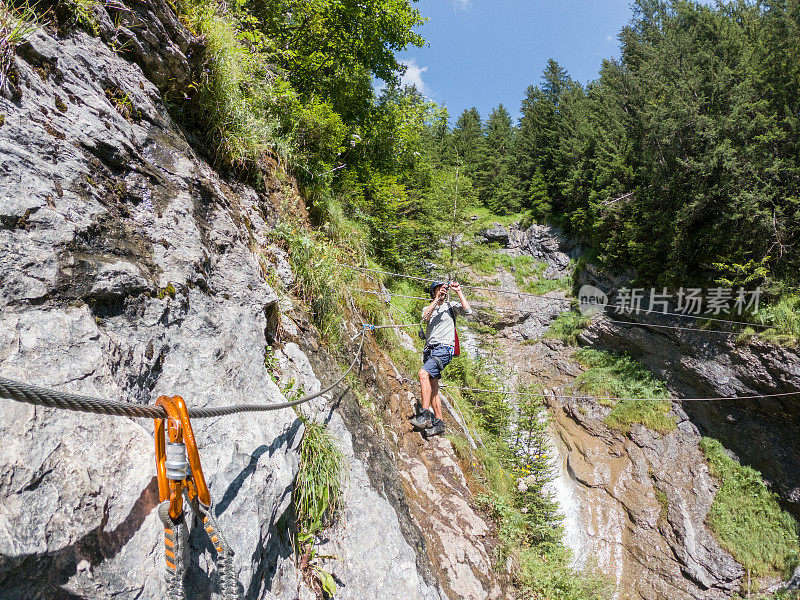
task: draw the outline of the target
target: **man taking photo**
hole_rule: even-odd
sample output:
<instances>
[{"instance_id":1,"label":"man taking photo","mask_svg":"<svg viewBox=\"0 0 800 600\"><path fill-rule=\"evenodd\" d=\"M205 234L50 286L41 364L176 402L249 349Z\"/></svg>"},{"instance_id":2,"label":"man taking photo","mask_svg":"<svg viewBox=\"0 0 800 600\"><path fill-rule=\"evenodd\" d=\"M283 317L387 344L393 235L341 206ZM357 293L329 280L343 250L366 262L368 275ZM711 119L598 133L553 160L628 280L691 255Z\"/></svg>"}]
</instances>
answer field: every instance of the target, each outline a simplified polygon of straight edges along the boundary
<instances>
[{"instance_id":1,"label":"man taking photo","mask_svg":"<svg viewBox=\"0 0 800 600\"><path fill-rule=\"evenodd\" d=\"M454 356L456 341L456 315L465 316L471 314L471 309L462 291L458 282L433 282L428 290L433 301L422 311L422 320L426 325L426 344L422 354L423 366L418 373L420 382L422 405L420 411L411 422L413 426L425 431L426 436L439 435L446 430L442 415L441 401L439 397L439 380L444 369ZM455 292L458 298L458 302L447 301L448 290Z\"/></svg>"}]
</instances>

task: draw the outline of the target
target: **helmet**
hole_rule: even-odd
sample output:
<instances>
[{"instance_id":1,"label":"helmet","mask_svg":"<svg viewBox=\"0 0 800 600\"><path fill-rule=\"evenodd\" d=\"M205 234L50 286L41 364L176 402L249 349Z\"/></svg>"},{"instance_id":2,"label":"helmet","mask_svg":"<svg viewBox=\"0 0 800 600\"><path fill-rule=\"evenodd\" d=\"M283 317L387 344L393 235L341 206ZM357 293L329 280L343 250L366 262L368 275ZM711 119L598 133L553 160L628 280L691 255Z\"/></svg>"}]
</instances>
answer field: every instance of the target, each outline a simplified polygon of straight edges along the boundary
<instances>
[{"instance_id":1,"label":"helmet","mask_svg":"<svg viewBox=\"0 0 800 600\"><path fill-rule=\"evenodd\" d=\"M446 285L446 282L442 281L436 281L432 283L431 283L429 287L429 294L431 298L434 298L435 296L436 289L441 286Z\"/></svg>"}]
</instances>

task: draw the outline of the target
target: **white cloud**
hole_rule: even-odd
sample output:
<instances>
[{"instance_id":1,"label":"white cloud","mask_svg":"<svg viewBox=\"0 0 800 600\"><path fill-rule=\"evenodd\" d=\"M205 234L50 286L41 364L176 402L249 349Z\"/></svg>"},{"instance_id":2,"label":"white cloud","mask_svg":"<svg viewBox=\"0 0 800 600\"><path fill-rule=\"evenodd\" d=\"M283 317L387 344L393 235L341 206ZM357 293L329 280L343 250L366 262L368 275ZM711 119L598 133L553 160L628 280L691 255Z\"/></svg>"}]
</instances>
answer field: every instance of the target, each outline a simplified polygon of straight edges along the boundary
<instances>
[{"instance_id":1,"label":"white cloud","mask_svg":"<svg viewBox=\"0 0 800 600\"><path fill-rule=\"evenodd\" d=\"M406 66L406 71L401 77L401 84L404 86L414 85L420 93L425 95L429 93L428 87L422 78L423 74L428 70L427 66L420 67L416 62L416 59L412 58L413 59L400 61Z\"/></svg>"},{"instance_id":2,"label":"white cloud","mask_svg":"<svg viewBox=\"0 0 800 600\"><path fill-rule=\"evenodd\" d=\"M614 40L614 37L610 35L607 35L606 38L606 40L610 42Z\"/></svg>"},{"instance_id":3,"label":"white cloud","mask_svg":"<svg viewBox=\"0 0 800 600\"><path fill-rule=\"evenodd\" d=\"M453 6L456 11L461 10L467 10L472 4L471 0L453 0Z\"/></svg>"}]
</instances>

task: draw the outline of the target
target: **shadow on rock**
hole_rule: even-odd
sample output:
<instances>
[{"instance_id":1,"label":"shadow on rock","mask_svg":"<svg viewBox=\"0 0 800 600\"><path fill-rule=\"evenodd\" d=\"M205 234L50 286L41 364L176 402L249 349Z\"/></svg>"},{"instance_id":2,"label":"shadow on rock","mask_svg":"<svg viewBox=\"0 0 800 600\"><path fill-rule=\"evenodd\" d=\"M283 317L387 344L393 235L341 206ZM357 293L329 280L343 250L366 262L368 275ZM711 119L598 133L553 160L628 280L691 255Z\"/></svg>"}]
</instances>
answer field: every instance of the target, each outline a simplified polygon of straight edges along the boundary
<instances>
[{"instance_id":1,"label":"shadow on rock","mask_svg":"<svg viewBox=\"0 0 800 600\"><path fill-rule=\"evenodd\" d=\"M88 533L72 545L51 553L21 556L16 558L0 557L0 596L5 600L79 600L83 598L62 588L77 572L79 563L85 560L93 567L117 555L120 551L134 536L150 513L158 505L158 489L155 476L136 501L127 517L111 532L103 531L108 521L109 508L106 504L104 516L99 526Z\"/></svg>"},{"instance_id":2,"label":"shadow on rock","mask_svg":"<svg viewBox=\"0 0 800 600\"><path fill-rule=\"evenodd\" d=\"M241 472L232 480L219 503L215 505L215 514L218 518L230 505L239 492L245 480L255 472L258 462L265 453L270 457L279 449L285 446L292 447L294 444L294 439L300 429L302 422L297 418L288 429L274 440L269 446L261 444L252 454L249 462Z\"/></svg>"}]
</instances>

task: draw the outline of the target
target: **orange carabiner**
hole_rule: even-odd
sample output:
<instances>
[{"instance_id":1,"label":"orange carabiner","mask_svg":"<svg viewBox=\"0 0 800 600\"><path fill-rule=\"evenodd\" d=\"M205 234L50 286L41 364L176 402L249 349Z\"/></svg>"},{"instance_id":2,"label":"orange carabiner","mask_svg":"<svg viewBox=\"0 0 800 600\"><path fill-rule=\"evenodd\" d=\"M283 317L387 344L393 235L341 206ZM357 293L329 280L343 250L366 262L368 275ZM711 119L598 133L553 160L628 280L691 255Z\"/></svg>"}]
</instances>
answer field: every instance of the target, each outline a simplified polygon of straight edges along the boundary
<instances>
[{"instance_id":1,"label":"orange carabiner","mask_svg":"<svg viewBox=\"0 0 800 600\"><path fill-rule=\"evenodd\" d=\"M196 442L184 400L179 396L170 397L160 396L156 402L156 406L162 406L166 412L168 419L167 431L170 443L185 443L191 473L182 480L168 479L166 472L166 453L164 419L155 419L155 442L157 475L160 501L170 500L170 517L176 522L182 511L182 490L185 485L191 500L195 497L206 506L210 506L210 494L204 478Z\"/></svg>"}]
</instances>

